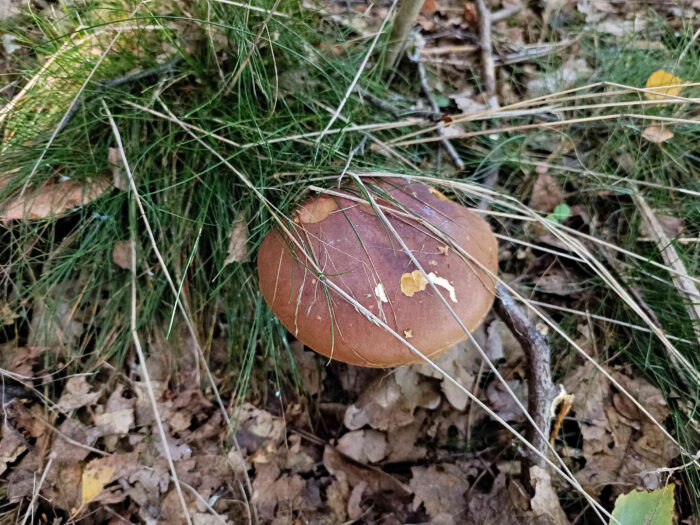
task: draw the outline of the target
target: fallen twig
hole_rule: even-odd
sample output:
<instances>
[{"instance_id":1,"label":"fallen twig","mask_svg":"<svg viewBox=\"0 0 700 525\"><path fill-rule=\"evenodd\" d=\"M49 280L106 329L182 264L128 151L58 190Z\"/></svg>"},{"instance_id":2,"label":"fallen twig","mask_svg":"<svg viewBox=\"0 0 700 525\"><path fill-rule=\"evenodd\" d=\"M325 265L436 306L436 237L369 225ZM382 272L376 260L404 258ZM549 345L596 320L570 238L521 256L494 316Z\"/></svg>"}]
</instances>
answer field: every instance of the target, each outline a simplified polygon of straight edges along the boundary
<instances>
[{"instance_id":1,"label":"fallen twig","mask_svg":"<svg viewBox=\"0 0 700 525\"><path fill-rule=\"evenodd\" d=\"M491 30L491 13L484 0L476 0L476 4L479 17L479 28L481 55L481 61L482 79L484 86L486 103L490 109L498 109L499 105L496 87L494 59L492 53ZM496 185L499 175L499 165L495 165L489 168L489 172L484 180L484 184L487 189L491 189ZM479 204L479 209L487 209L489 204L488 199L483 198Z\"/></svg>"},{"instance_id":2,"label":"fallen twig","mask_svg":"<svg viewBox=\"0 0 700 525\"><path fill-rule=\"evenodd\" d=\"M491 29L491 14L484 0L476 0L476 4L479 17L479 29L481 53L481 62L482 76L487 104L490 108L494 109L499 107L497 96L495 76L495 67L492 52Z\"/></svg>"},{"instance_id":3,"label":"fallen twig","mask_svg":"<svg viewBox=\"0 0 700 525\"><path fill-rule=\"evenodd\" d=\"M432 88L428 82L424 65L419 60L416 62L419 74L422 88L434 112L439 113L440 109L435 99ZM447 137L445 137L445 128L440 127L439 132L442 136L443 134L442 144L450 156L454 165L456 166L459 171L464 171L465 165L455 148ZM420 50L422 46L419 41L417 44L418 59L420 55Z\"/></svg>"},{"instance_id":4,"label":"fallen twig","mask_svg":"<svg viewBox=\"0 0 700 525\"><path fill-rule=\"evenodd\" d=\"M546 457L548 450L547 440L542 436L549 436L550 432L551 410L552 404L557 394L557 389L551 380L550 363L550 351L548 338L538 330L534 324L521 310L505 287L499 282L497 289L500 300L495 301L495 309L499 316L508 327L523 348L528 366L528 411L541 433L531 425L527 428L526 437L541 454L535 454L528 450L525 472L533 465L545 468L545 464L542 456Z\"/></svg>"},{"instance_id":5,"label":"fallen twig","mask_svg":"<svg viewBox=\"0 0 700 525\"><path fill-rule=\"evenodd\" d=\"M396 63L400 54L405 48L409 34L416 21L417 17L425 0L399 0L395 18L390 39L390 43L386 54L385 71L392 69Z\"/></svg>"}]
</instances>

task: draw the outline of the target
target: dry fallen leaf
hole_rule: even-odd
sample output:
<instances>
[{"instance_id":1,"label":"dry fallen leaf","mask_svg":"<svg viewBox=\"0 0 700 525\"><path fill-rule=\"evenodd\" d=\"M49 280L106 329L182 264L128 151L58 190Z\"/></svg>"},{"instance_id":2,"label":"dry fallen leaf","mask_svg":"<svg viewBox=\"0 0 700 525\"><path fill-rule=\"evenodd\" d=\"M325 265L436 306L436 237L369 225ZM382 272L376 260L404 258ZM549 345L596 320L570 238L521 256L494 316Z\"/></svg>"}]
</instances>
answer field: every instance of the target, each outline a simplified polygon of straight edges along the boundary
<instances>
[{"instance_id":1,"label":"dry fallen leaf","mask_svg":"<svg viewBox=\"0 0 700 525\"><path fill-rule=\"evenodd\" d=\"M112 259L115 264L121 268L127 270L131 270L131 254L134 244L132 240L127 240L123 241L116 241L112 253Z\"/></svg>"},{"instance_id":2,"label":"dry fallen leaf","mask_svg":"<svg viewBox=\"0 0 700 525\"><path fill-rule=\"evenodd\" d=\"M89 503L97 497L101 493L105 486L110 480L114 472L114 467L110 465L87 466L82 475L81 505L85 505Z\"/></svg>"},{"instance_id":3,"label":"dry fallen leaf","mask_svg":"<svg viewBox=\"0 0 700 525\"><path fill-rule=\"evenodd\" d=\"M99 398L102 392L90 392L91 386L83 375L69 378L57 405L61 410L68 411L94 404Z\"/></svg>"},{"instance_id":4,"label":"dry fallen leaf","mask_svg":"<svg viewBox=\"0 0 700 525\"><path fill-rule=\"evenodd\" d=\"M667 466L678 454L678 448L667 440L663 432L626 397L618 392L604 376L588 362L574 371L565 382L566 390L574 394L573 410L579 423L583 440L583 455L586 461L585 467L576 473L576 477L586 490L598 495L606 486L612 486L614 496L626 491L631 487L654 490L664 485L663 476L653 473L656 469ZM657 421L666 421L669 411L661 391L643 379L637 377L631 378L617 371L611 370L612 376L636 399L644 400L644 406Z\"/></svg>"},{"instance_id":5,"label":"dry fallen leaf","mask_svg":"<svg viewBox=\"0 0 700 525\"><path fill-rule=\"evenodd\" d=\"M17 458L27 450L27 443L21 433L7 423L2 425L2 438L0 441L0 474L4 473L7 470L8 464L12 463L17 460Z\"/></svg>"},{"instance_id":6,"label":"dry fallen leaf","mask_svg":"<svg viewBox=\"0 0 700 525\"><path fill-rule=\"evenodd\" d=\"M667 128L661 125L653 124L643 130L642 137L651 142L656 143L662 143L667 141L674 137L674 134Z\"/></svg>"},{"instance_id":7,"label":"dry fallen leaf","mask_svg":"<svg viewBox=\"0 0 700 525\"><path fill-rule=\"evenodd\" d=\"M47 182L37 190L27 192L25 195L0 205L0 220L5 222L14 219L18 220L39 219L51 217L60 217L75 208L83 206L100 197L112 185L105 179L95 179L90 181L80 182L73 180L68 180L57 182Z\"/></svg>"},{"instance_id":8,"label":"dry fallen leaf","mask_svg":"<svg viewBox=\"0 0 700 525\"><path fill-rule=\"evenodd\" d=\"M246 221L240 216L235 222L230 235L230 239L228 249L228 254L224 264L227 265L233 262L247 262L249 259L249 248L247 244L249 234Z\"/></svg>"},{"instance_id":9,"label":"dry fallen leaf","mask_svg":"<svg viewBox=\"0 0 700 525\"><path fill-rule=\"evenodd\" d=\"M435 363L443 369L447 375L453 378L461 385L469 389L473 386L476 375L479 369L480 355L472 342L468 340L457 344L436 359ZM432 367L425 364L415 365L419 373L428 377L433 377L441 381L441 389L447 400L453 407L460 411L466 408L468 400L468 396L450 381L444 380L444 376L438 372ZM482 349L486 344L485 331L483 325L472 334Z\"/></svg>"},{"instance_id":10,"label":"dry fallen leaf","mask_svg":"<svg viewBox=\"0 0 700 525\"><path fill-rule=\"evenodd\" d=\"M458 465L449 463L438 465L431 465L427 467L420 466L411 468L412 475L410 486L414 493L413 507L417 511L421 504L425 507L427 514L433 518L446 511L455 516L461 514L466 504L464 496L470 485L466 475Z\"/></svg>"},{"instance_id":11,"label":"dry fallen leaf","mask_svg":"<svg viewBox=\"0 0 700 525\"><path fill-rule=\"evenodd\" d=\"M679 84L683 84L684 80L669 73L663 70L656 70L648 79L645 87L649 90L653 91L653 93L645 92L646 99L655 100L666 98L667 95L674 96L678 96L682 88Z\"/></svg>"},{"instance_id":12,"label":"dry fallen leaf","mask_svg":"<svg viewBox=\"0 0 700 525\"><path fill-rule=\"evenodd\" d=\"M368 423L373 429L391 431L414 422L414 412L417 407L435 409L439 404L441 399L432 382L425 380L418 372L420 368L413 366L399 367L388 377L379 377L366 388L360 396L357 402L346 409L344 420L345 426L352 430L358 430Z\"/></svg>"},{"instance_id":13,"label":"dry fallen leaf","mask_svg":"<svg viewBox=\"0 0 700 525\"><path fill-rule=\"evenodd\" d=\"M338 440L337 449L342 453L360 463L375 463L380 461L386 457L387 451L387 443L385 434L374 430L359 430L349 432L345 434Z\"/></svg>"},{"instance_id":14,"label":"dry fallen leaf","mask_svg":"<svg viewBox=\"0 0 700 525\"><path fill-rule=\"evenodd\" d=\"M463 9L463 22L469 27L475 27L479 19L478 11L475 2L465 2Z\"/></svg>"},{"instance_id":15,"label":"dry fallen leaf","mask_svg":"<svg viewBox=\"0 0 700 525\"><path fill-rule=\"evenodd\" d=\"M115 188L124 191L128 191L130 185L128 177L124 168L123 162L119 150L116 148L109 148L108 153L108 161L110 165L113 178L113 184Z\"/></svg>"},{"instance_id":16,"label":"dry fallen leaf","mask_svg":"<svg viewBox=\"0 0 700 525\"><path fill-rule=\"evenodd\" d=\"M669 239L673 239L679 236L685 228L685 223L682 218L654 213L655 216L661 226L662 231ZM640 231L643 236L653 238L654 233L648 224L643 221L640 225Z\"/></svg>"},{"instance_id":17,"label":"dry fallen leaf","mask_svg":"<svg viewBox=\"0 0 700 525\"><path fill-rule=\"evenodd\" d=\"M563 202L563 192L557 180L553 176L545 174L540 174L535 182L532 193L530 203L530 207L538 211L549 213L553 211L555 207Z\"/></svg>"}]
</instances>

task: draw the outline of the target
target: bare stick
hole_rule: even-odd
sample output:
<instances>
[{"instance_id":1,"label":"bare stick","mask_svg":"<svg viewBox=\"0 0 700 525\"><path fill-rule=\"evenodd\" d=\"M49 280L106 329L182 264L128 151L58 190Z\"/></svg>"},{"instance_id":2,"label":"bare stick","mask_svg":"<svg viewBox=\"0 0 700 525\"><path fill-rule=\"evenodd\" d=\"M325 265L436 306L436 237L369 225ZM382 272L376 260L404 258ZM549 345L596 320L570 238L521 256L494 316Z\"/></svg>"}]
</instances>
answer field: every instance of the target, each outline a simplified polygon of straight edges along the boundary
<instances>
[{"instance_id":1,"label":"bare stick","mask_svg":"<svg viewBox=\"0 0 700 525\"><path fill-rule=\"evenodd\" d=\"M427 76L424 65L420 61L420 56L417 65L422 88L435 113L439 113L440 109L435 99L432 88L428 83ZM454 165L461 171L465 169L465 165L455 148L448 138L442 138L442 144L443 146L450 156ZM439 133L444 136L445 132L445 128L440 128ZM420 42L417 46L420 54Z\"/></svg>"},{"instance_id":2,"label":"bare stick","mask_svg":"<svg viewBox=\"0 0 700 525\"><path fill-rule=\"evenodd\" d=\"M480 37L481 59L482 79L484 86L486 102L489 108L494 110L499 108L495 77L495 67L492 52L491 27L492 15L484 0L476 0L476 4L479 16L479 31ZM484 184L487 189L493 189L498 181L499 173L499 164L489 168L488 173L484 180ZM483 198L479 204L479 209L487 209L489 204L488 199ZM498 135L491 135L495 138Z\"/></svg>"},{"instance_id":3,"label":"bare stick","mask_svg":"<svg viewBox=\"0 0 700 525\"><path fill-rule=\"evenodd\" d=\"M52 452L49 456L49 458L45 468L39 481L33 492L32 498L28 508L22 520L21 525L25 525L31 512L33 518L34 509L34 505L35 505L44 482L53 462L56 457L56 453Z\"/></svg>"},{"instance_id":4,"label":"bare stick","mask_svg":"<svg viewBox=\"0 0 700 525\"><path fill-rule=\"evenodd\" d=\"M484 0L476 0L476 4L479 16L479 27L481 54L481 61L483 82L488 106L493 109L498 107L498 102L496 88L494 59L492 53L491 28L491 13Z\"/></svg>"},{"instance_id":5,"label":"bare stick","mask_svg":"<svg viewBox=\"0 0 700 525\"><path fill-rule=\"evenodd\" d=\"M523 312L503 285L498 283L497 288L500 300L495 302L495 307L498 314L519 342L524 351L528 365L528 411L541 433L531 425L527 428L526 437L541 454L527 453L527 467L535 465L545 468L543 457L547 457L548 443L544 436L549 436L552 403L557 394L557 390L551 380L549 343L547 337L538 330L533 323Z\"/></svg>"},{"instance_id":6,"label":"bare stick","mask_svg":"<svg viewBox=\"0 0 700 525\"><path fill-rule=\"evenodd\" d=\"M397 61L401 52L405 47L409 33L416 22L417 17L425 0L399 0L396 14L392 30L390 42L387 52L385 66L385 71L392 69Z\"/></svg>"}]
</instances>

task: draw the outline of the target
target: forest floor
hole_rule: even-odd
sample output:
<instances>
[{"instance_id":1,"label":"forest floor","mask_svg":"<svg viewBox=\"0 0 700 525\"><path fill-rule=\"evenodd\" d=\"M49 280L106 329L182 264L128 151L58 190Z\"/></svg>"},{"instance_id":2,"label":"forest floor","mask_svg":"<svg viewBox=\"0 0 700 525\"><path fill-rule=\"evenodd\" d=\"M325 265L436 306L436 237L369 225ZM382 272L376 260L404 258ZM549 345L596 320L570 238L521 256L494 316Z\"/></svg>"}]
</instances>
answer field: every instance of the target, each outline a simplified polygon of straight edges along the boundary
<instances>
[{"instance_id":1,"label":"forest floor","mask_svg":"<svg viewBox=\"0 0 700 525\"><path fill-rule=\"evenodd\" d=\"M673 511L656 517L696 525L700 491L698 401L700 222L700 2L588 0L534 2L495 0L489 3L491 43L485 50L482 1L425 0L398 65L385 68L394 2L381 0L74 2L0 2L0 358L4 415L0 443L0 523L444 524L607 523L619 495L674 486ZM260 195L287 216L308 193L336 185L347 169L421 175L452 199L480 208L499 237L500 278L516 293L538 329L549 337L553 379L563 392L553 410L550 459L573 473L573 481L541 468L523 485L525 447L502 422L524 432L529 368L522 346L494 312L473 335L488 359L466 341L436 360L442 370L473 394L473 398L426 364L383 370L356 367L323 358L292 338L268 310L257 288L256 250L274 222Z\"/></svg>"}]
</instances>

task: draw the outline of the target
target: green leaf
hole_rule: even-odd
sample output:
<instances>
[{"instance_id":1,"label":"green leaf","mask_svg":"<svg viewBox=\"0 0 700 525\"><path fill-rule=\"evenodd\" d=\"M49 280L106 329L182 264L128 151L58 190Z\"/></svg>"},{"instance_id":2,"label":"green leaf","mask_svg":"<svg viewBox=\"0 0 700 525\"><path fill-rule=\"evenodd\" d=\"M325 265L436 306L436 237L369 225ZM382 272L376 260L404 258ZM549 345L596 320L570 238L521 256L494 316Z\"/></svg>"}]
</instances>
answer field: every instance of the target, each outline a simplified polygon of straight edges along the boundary
<instances>
[{"instance_id":1,"label":"green leaf","mask_svg":"<svg viewBox=\"0 0 700 525\"><path fill-rule=\"evenodd\" d=\"M561 204L556 206L551 214L548 215L547 219L557 222L562 222L566 219L571 215L571 211L570 207L566 204Z\"/></svg>"},{"instance_id":2,"label":"green leaf","mask_svg":"<svg viewBox=\"0 0 700 525\"><path fill-rule=\"evenodd\" d=\"M674 493L675 485L672 484L654 491L638 491L634 490L617 498L612 515L620 525L673 525ZM612 519L611 524L616 523Z\"/></svg>"},{"instance_id":3,"label":"green leaf","mask_svg":"<svg viewBox=\"0 0 700 525\"><path fill-rule=\"evenodd\" d=\"M450 102L449 98L443 96L437 95L434 98L435 101L440 108L444 108L448 106Z\"/></svg>"}]
</instances>

